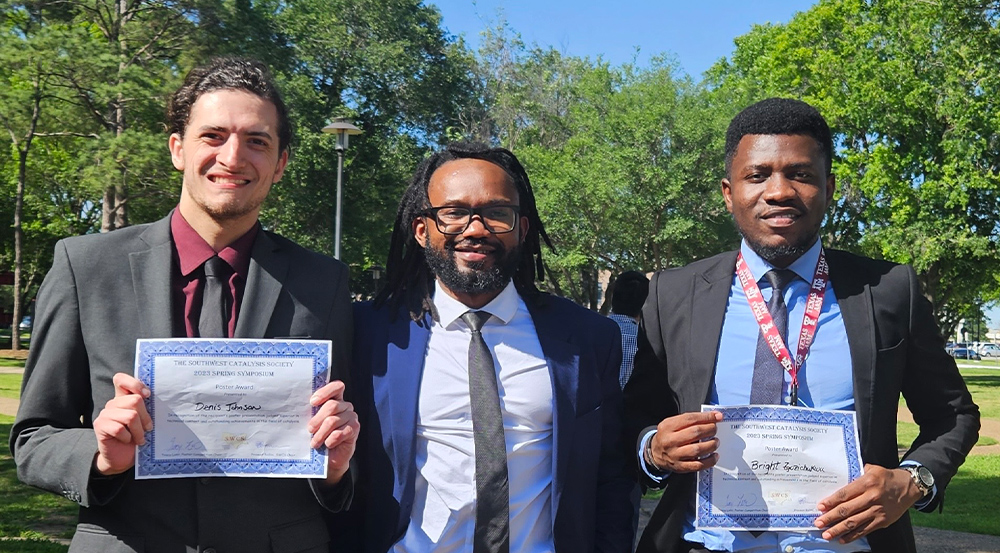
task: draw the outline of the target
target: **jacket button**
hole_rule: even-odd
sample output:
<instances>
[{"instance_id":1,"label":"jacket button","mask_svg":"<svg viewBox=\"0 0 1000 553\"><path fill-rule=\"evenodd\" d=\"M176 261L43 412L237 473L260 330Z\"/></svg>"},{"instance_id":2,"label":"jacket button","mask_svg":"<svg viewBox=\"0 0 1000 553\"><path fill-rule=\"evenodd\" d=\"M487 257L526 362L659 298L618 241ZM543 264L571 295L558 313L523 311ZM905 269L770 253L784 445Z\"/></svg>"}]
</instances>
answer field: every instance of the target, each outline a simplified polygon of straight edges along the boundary
<instances>
[{"instance_id":1,"label":"jacket button","mask_svg":"<svg viewBox=\"0 0 1000 553\"><path fill-rule=\"evenodd\" d=\"M213 548L207 548L203 550L203 553L216 553L216 550Z\"/></svg>"},{"instance_id":2,"label":"jacket button","mask_svg":"<svg viewBox=\"0 0 1000 553\"><path fill-rule=\"evenodd\" d=\"M210 478L204 478L204 477L199 479L199 480L202 485L207 485L211 484L212 479ZM206 549L205 553L212 553L207 550Z\"/></svg>"}]
</instances>

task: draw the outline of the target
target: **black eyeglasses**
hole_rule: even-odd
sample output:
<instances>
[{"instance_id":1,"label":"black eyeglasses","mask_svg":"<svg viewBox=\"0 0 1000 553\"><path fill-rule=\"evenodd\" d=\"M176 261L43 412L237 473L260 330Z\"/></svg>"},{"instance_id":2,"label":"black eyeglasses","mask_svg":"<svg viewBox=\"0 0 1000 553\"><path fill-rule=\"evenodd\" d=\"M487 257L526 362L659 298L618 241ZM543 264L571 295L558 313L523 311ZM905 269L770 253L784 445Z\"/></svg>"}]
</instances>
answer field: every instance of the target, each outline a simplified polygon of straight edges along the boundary
<instances>
[{"instance_id":1,"label":"black eyeglasses","mask_svg":"<svg viewBox=\"0 0 1000 553\"><path fill-rule=\"evenodd\" d=\"M479 215L486 229L494 234L503 234L513 231L517 223L520 207L512 205L490 205L475 208L456 206L433 207L426 210L421 214L434 218L438 231L447 235L458 235L463 233L471 223L473 215Z\"/></svg>"}]
</instances>

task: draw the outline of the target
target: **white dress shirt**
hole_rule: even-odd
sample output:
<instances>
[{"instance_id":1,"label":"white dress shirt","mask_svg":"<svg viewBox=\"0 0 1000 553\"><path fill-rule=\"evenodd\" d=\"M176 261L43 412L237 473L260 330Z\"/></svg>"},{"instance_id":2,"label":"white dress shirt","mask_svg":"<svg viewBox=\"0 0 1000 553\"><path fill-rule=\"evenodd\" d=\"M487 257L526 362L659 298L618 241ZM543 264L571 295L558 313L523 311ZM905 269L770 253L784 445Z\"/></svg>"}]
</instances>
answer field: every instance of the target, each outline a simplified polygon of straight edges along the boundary
<instances>
[{"instance_id":1,"label":"white dress shirt","mask_svg":"<svg viewBox=\"0 0 1000 553\"><path fill-rule=\"evenodd\" d=\"M407 531L393 549L394 553L463 552L472 550L475 525L475 454L468 372L468 357L471 332L460 316L470 309L436 285L434 302L440 320L432 322L418 398L415 499ZM510 282L499 296L481 309L493 315L482 328L484 340L493 354L499 377L498 384L507 453L510 500L510 550L527 553L554 552L552 532L552 510L553 384L530 313Z\"/></svg>"}]
</instances>

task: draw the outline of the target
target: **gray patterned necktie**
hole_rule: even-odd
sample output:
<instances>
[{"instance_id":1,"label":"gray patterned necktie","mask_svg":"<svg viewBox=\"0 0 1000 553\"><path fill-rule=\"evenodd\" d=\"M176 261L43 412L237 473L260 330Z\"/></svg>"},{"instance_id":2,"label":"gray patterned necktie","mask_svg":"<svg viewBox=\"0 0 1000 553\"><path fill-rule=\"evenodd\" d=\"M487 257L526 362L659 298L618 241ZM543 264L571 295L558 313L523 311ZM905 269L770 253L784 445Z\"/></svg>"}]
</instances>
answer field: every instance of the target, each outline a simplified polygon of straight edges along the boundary
<instances>
[{"instance_id":1,"label":"gray patterned necktie","mask_svg":"<svg viewBox=\"0 0 1000 553\"><path fill-rule=\"evenodd\" d=\"M475 449L476 511L473 553L509 553L509 491L506 448L496 372L492 355L480 331L491 315L484 311L468 311L460 317L473 330L469 351L469 380Z\"/></svg>"},{"instance_id":2,"label":"gray patterned necktie","mask_svg":"<svg viewBox=\"0 0 1000 553\"><path fill-rule=\"evenodd\" d=\"M784 369L773 353L766 340L763 333L759 333L755 357L753 377L751 387L750 404L779 404L784 382ZM786 269L773 269L764 275L773 288L771 297L767 305L775 326L787 345L787 332L788 318L787 307L784 302L783 291L796 277L795 273Z\"/></svg>"}]
</instances>

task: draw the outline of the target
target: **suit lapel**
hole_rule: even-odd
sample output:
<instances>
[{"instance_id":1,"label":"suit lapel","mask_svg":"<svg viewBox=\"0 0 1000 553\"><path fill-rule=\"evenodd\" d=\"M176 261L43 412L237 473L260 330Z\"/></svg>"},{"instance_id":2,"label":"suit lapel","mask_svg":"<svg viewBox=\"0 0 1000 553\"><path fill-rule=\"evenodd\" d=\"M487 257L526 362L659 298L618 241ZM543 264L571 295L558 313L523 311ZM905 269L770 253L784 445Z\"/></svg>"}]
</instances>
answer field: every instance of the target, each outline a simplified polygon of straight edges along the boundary
<instances>
[{"instance_id":1,"label":"suit lapel","mask_svg":"<svg viewBox=\"0 0 1000 553\"><path fill-rule=\"evenodd\" d=\"M270 320L289 269L289 261L286 254L272 238L261 228L253 246L247 282L234 335L239 338L256 338L265 336L268 324Z\"/></svg>"},{"instance_id":2,"label":"suit lapel","mask_svg":"<svg viewBox=\"0 0 1000 553\"><path fill-rule=\"evenodd\" d=\"M388 336L384 371L373 375L373 392L377 413L388 413L387 417L381 417L383 445L391 454L396 471L394 487L403 505L412 497L415 474L415 453L414 449L417 420L417 407L429 333L429 328L419 326L409 318L408 313L402 311L386 329Z\"/></svg>"},{"instance_id":3,"label":"suit lapel","mask_svg":"<svg viewBox=\"0 0 1000 553\"><path fill-rule=\"evenodd\" d=\"M852 269L843 263L843 258L837 252L827 250L830 268L830 278L845 326L851 356L855 406L862 452L867 450L866 440L871 434L867 426L871 415L874 387L874 373L876 354L872 299L870 286L860 277L859 268Z\"/></svg>"},{"instance_id":4,"label":"suit lapel","mask_svg":"<svg viewBox=\"0 0 1000 553\"><path fill-rule=\"evenodd\" d=\"M723 256L718 263L708 268L705 272L695 275L691 284L691 311L687 319L691 321L688 356L688 364L692 371L674 371L675 378L685 378L684 382L674 382L675 389L680 390L681 412L699 411L702 403L707 399L714 373L721 333L732 280L735 271L736 251L730 255Z\"/></svg>"},{"instance_id":5,"label":"suit lapel","mask_svg":"<svg viewBox=\"0 0 1000 553\"><path fill-rule=\"evenodd\" d=\"M572 429L576 419L580 389L579 382L579 348L570 342L569 325L560 324L552 302L543 297L536 300L529 299L525 302L531 315L540 344L551 374L553 401L555 407L553 415L553 476L552 507L553 521L558 510L573 447L572 439L573 433Z\"/></svg>"},{"instance_id":6,"label":"suit lapel","mask_svg":"<svg viewBox=\"0 0 1000 553\"><path fill-rule=\"evenodd\" d=\"M173 248L170 233L170 215L152 224L140 235L140 239L149 246L147 249L130 253L129 260L135 296L139 312L140 328L139 336L143 338L164 338L173 336L173 310L171 304L171 280L173 260Z\"/></svg>"}]
</instances>

